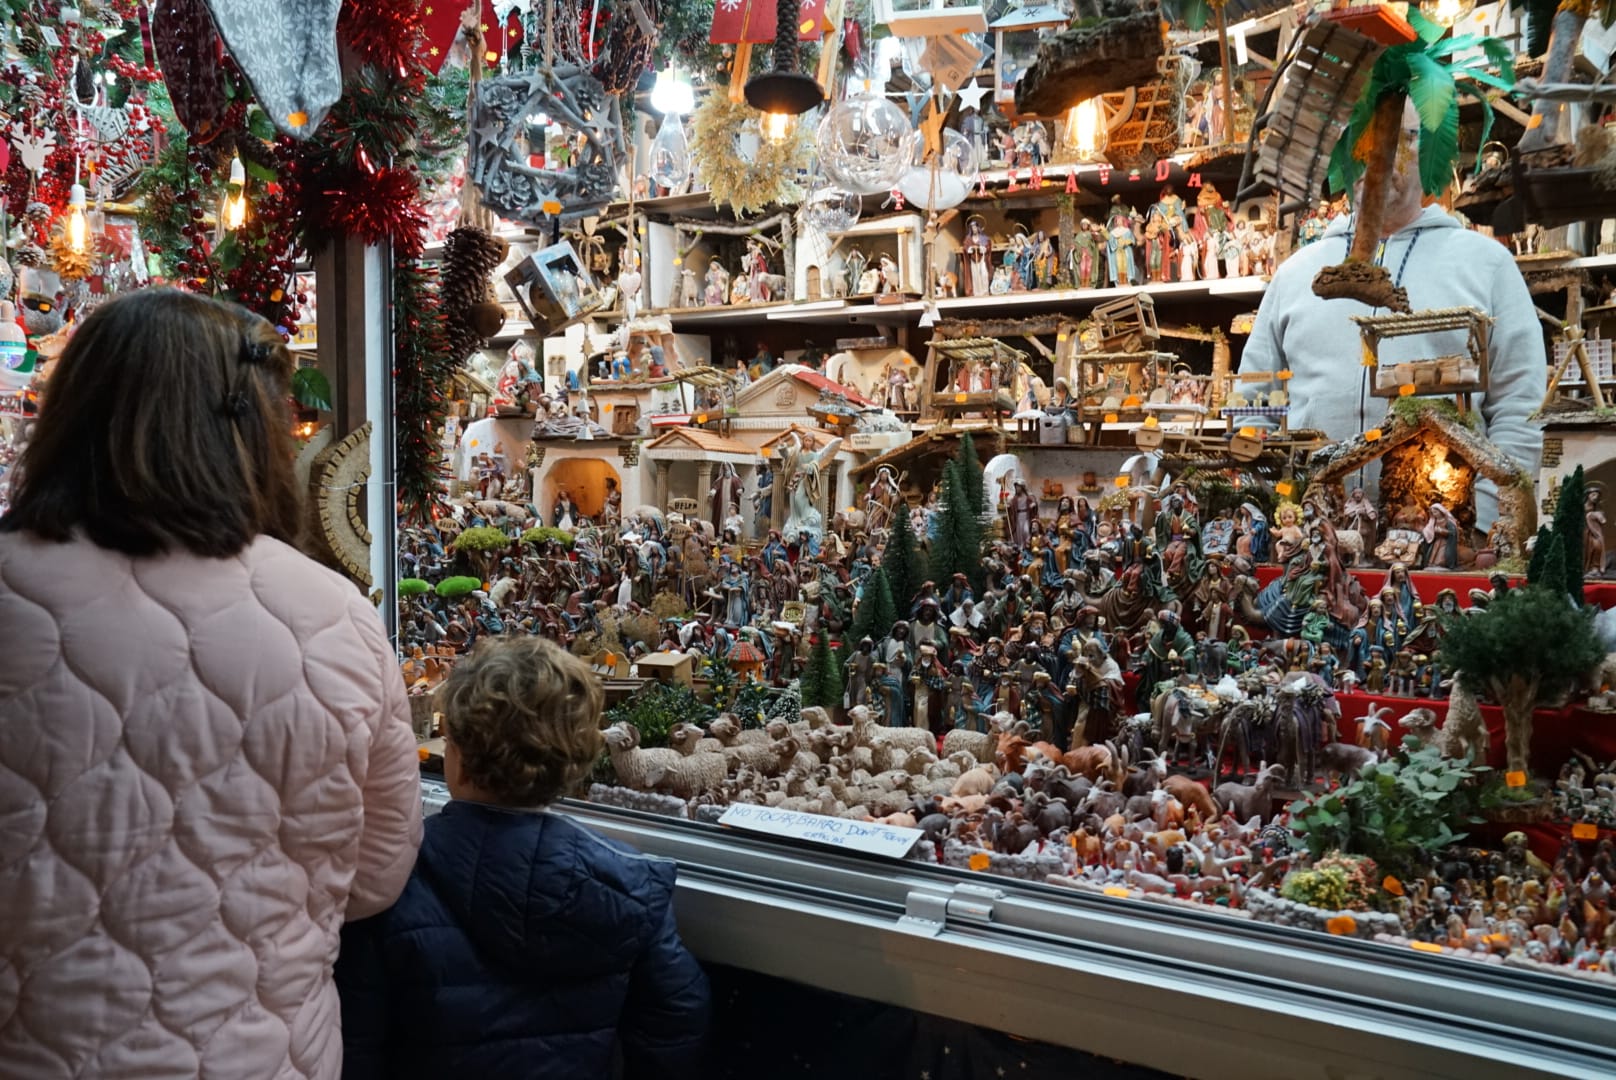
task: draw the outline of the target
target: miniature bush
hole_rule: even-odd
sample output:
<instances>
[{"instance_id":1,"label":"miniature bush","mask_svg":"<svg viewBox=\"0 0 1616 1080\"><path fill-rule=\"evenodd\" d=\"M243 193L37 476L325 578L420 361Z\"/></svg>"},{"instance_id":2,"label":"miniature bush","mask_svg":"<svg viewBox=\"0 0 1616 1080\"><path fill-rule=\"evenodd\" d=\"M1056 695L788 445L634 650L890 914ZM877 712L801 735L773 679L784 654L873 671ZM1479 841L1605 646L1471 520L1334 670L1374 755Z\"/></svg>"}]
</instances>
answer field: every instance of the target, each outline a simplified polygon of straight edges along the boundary
<instances>
[{"instance_id":1,"label":"miniature bush","mask_svg":"<svg viewBox=\"0 0 1616 1080\"><path fill-rule=\"evenodd\" d=\"M663 590L652 597L649 610L659 623L664 619L673 618L683 619L690 614L689 609L682 598L676 594Z\"/></svg>"},{"instance_id":2,"label":"miniature bush","mask_svg":"<svg viewBox=\"0 0 1616 1080\"><path fill-rule=\"evenodd\" d=\"M425 580L417 578L401 578L397 586L399 597L413 597L423 595L431 590L432 586Z\"/></svg>"},{"instance_id":3,"label":"miniature bush","mask_svg":"<svg viewBox=\"0 0 1616 1080\"><path fill-rule=\"evenodd\" d=\"M737 717L742 729L761 729L768 719L773 718L773 705L782 696L755 678L751 678L738 688L729 710ZM796 711L800 713L800 700Z\"/></svg>"},{"instance_id":4,"label":"miniature bush","mask_svg":"<svg viewBox=\"0 0 1616 1080\"><path fill-rule=\"evenodd\" d=\"M729 708L737 689L737 674L725 657L705 657L700 666L703 677L707 680L708 700L716 709L725 710Z\"/></svg>"},{"instance_id":5,"label":"miniature bush","mask_svg":"<svg viewBox=\"0 0 1616 1080\"><path fill-rule=\"evenodd\" d=\"M439 598L450 600L461 598L482 587L482 583L478 578L467 576L455 576L444 579L436 586L436 593Z\"/></svg>"},{"instance_id":6,"label":"miniature bush","mask_svg":"<svg viewBox=\"0 0 1616 1080\"><path fill-rule=\"evenodd\" d=\"M1438 655L1446 672L1458 671L1465 688L1503 706L1508 770L1528 771L1534 706L1559 700L1573 685L1601 662L1605 653L1593 625L1594 611L1572 606L1562 584L1550 584L1565 554L1561 535L1553 534L1548 540L1550 549L1538 571L1544 582L1510 590L1477 615L1451 621Z\"/></svg>"},{"instance_id":7,"label":"miniature bush","mask_svg":"<svg viewBox=\"0 0 1616 1080\"><path fill-rule=\"evenodd\" d=\"M466 529L457 536L452 549L457 553L488 553L508 547L511 541L509 536L501 530L493 527L481 526Z\"/></svg>"},{"instance_id":8,"label":"miniature bush","mask_svg":"<svg viewBox=\"0 0 1616 1080\"><path fill-rule=\"evenodd\" d=\"M666 684L653 682L646 685L642 690L607 710L605 718L608 725L627 722L634 725L640 733L642 747L664 747L668 745L668 735L678 723L703 724L717 716L717 710L700 701L692 688L681 684Z\"/></svg>"},{"instance_id":9,"label":"miniature bush","mask_svg":"<svg viewBox=\"0 0 1616 1080\"><path fill-rule=\"evenodd\" d=\"M1429 865L1433 854L1465 838L1466 833L1455 830L1482 820L1474 814L1480 803L1480 779L1489 768L1444 758L1435 746L1422 746L1416 738L1406 738L1403 750L1391 761L1366 766L1358 778L1333 791L1321 792L1293 802L1289 808L1292 829L1299 835L1299 842L1316 860L1334 852L1368 857L1399 876L1411 876Z\"/></svg>"},{"instance_id":10,"label":"miniature bush","mask_svg":"<svg viewBox=\"0 0 1616 1080\"><path fill-rule=\"evenodd\" d=\"M1345 911L1367 911L1380 890L1376 877L1377 869L1372 859L1337 853L1318 861L1312 868L1294 872L1287 876L1281 887L1281 895L1288 899L1324 910Z\"/></svg>"},{"instance_id":11,"label":"miniature bush","mask_svg":"<svg viewBox=\"0 0 1616 1080\"><path fill-rule=\"evenodd\" d=\"M520 539L522 543L536 546L552 540L561 544L564 548L571 549L575 539L574 534L565 530L551 526L532 527L522 533Z\"/></svg>"}]
</instances>

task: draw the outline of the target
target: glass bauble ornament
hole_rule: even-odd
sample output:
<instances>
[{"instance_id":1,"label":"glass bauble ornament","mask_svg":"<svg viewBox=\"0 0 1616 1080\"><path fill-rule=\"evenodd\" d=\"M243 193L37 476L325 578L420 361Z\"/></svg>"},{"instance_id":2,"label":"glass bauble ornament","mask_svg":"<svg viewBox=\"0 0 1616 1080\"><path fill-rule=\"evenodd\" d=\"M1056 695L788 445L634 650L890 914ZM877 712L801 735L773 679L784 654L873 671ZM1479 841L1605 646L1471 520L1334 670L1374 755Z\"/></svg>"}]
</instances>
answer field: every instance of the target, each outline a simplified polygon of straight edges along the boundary
<instances>
[{"instance_id":1,"label":"glass bauble ornament","mask_svg":"<svg viewBox=\"0 0 1616 1080\"><path fill-rule=\"evenodd\" d=\"M648 175L653 183L671 191L682 186L690 177L690 161L687 141L678 114L671 113L666 115L661 126L650 147L650 166Z\"/></svg>"},{"instance_id":2,"label":"glass bauble ornament","mask_svg":"<svg viewBox=\"0 0 1616 1080\"><path fill-rule=\"evenodd\" d=\"M907 143L913 129L904 111L883 97L865 93L842 101L829 110L818 128L817 145L820 168L831 183L852 194L876 194L891 190L907 165Z\"/></svg>"},{"instance_id":3,"label":"glass bauble ornament","mask_svg":"<svg viewBox=\"0 0 1616 1080\"><path fill-rule=\"evenodd\" d=\"M805 226L823 234L843 233L859 221L862 203L861 197L839 189L820 179L803 201L802 218Z\"/></svg>"},{"instance_id":4,"label":"glass bauble ornament","mask_svg":"<svg viewBox=\"0 0 1616 1080\"><path fill-rule=\"evenodd\" d=\"M932 163L926 160L924 132L917 132L911 137L908 166L896 186L910 205L932 212L947 210L963 203L977 182L978 172L975 150L969 140L953 129L943 129L935 176Z\"/></svg>"}]
</instances>

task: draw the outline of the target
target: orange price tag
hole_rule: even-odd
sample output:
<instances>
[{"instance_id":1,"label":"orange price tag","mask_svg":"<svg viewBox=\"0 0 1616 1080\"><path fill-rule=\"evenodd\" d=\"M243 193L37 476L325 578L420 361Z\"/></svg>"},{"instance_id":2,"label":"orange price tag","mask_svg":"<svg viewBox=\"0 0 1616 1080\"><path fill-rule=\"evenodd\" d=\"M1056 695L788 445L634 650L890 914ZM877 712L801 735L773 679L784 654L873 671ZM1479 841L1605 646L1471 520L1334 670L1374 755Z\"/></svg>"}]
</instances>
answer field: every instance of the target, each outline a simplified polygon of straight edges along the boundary
<instances>
[{"instance_id":1,"label":"orange price tag","mask_svg":"<svg viewBox=\"0 0 1616 1080\"><path fill-rule=\"evenodd\" d=\"M1109 896L1127 898L1130 894L1129 889L1119 886L1111 886L1103 889L1104 894Z\"/></svg>"},{"instance_id":2,"label":"orange price tag","mask_svg":"<svg viewBox=\"0 0 1616 1080\"><path fill-rule=\"evenodd\" d=\"M1119 419L1119 415L1115 413L1104 414L1103 421L1106 423L1117 423Z\"/></svg>"},{"instance_id":3,"label":"orange price tag","mask_svg":"<svg viewBox=\"0 0 1616 1080\"><path fill-rule=\"evenodd\" d=\"M613 409L613 404L607 403L601 406L602 411L607 412L611 412Z\"/></svg>"},{"instance_id":4,"label":"orange price tag","mask_svg":"<svg viewBox=\"0 0 1616 1080\"><path fill-rule=\"evenodd\" d=\"M960 392L955 394L955 403L964 403L968 401L968 393Z\"/></svg>"},{"instance_id":5,"label":"orange price tag","mask_svg":"<svg viewBox=\"0 0 1616 1080\"><path fill-rule=\"evenodd\" d=\"M1116 487L1120 489L1129 487L1129 477L1124 475L1118 475L1114 482Z\"/></svg>"},{"instance_id":6,"label":"orange price tag","mask_svg":"<svg viewBox=\"0 0 1616 1080\"><path fill-rule=\"evenodd\" d=\"M1505 781L1507 786L1511 788L1518 788L1526 786L1527 782L1527 774L1523 771L1509 771L1505 773Z\"/></svg>"},{"instance_id":7,"label":"orange price tag","mask_svg":"<svg viewBox=\"0 0 1616 1080\"><path fill-rule=\"evenodd\" d=\"M1339 915L1326 920L1326 928L1329 933L1340 936L1346 936L1354 934L1357 929L1356 920L1350 915Z\"/></svg>"},{"instance_id":8,"label":"orange price tag","mask_svg":"<svg viewBox=\"0 0 1616 1080\"><path fill-rule=\"evenodd\" d=\"M1412 384L1405 383L1400 385L1398 389L1399 396L1405 397L1414 395L1416 391L1416 387Z\"/></svg>"},{"instance_id":9,"label":"orange price tag","mask_svg":"<svg viewBox=\"0 0 1616 1080\"><path fill-rule=\"evenodd\" d=\"M763 458L769 458L772 454L772 449L768 447L764 447L760 449L760 453Z\"/></svg>"},{"instance_id":10,"label":"orange price tag","mask_svg":"<svg viewBox=\"0 0 1616 1080\"><path fill-rule=\"evenodd\" d=\"M1590 822L1577 822L1572 825L1571 834L1574 839L1583 841L1594 840L1598 839L1598 826Z\"/></svg>"},{"instance_id":11,"label":"orange price tag","mask_svg":"<svg viewBox=\"0 0 1616 1080\"><path fill-rule=\"evenodd\" d=\"M1382 888L1387 892L1393 895L1400 896L1405 896L1405 890L1403 885L1400 880L1393 876L1388 875L1383 879Z\"/></svg>"},{"instance_id":12,"label":"orange price tag","mask_svg":"<svg viewBox=\"0 0 1616 1080\"><path fill-rule=\"evenodd\" d=\"M1289 369L1282 369L1274 373L1274 378L1280 381L1287 381L1293 378L1294 372Z\"/></svg>"},{"instance_id":13,"label":"orange price tag","mask_svg":"<svg viewBox=\"0 0 1616 1080\"><path fill-rule=\"evenodd\" d=\"M1159 426L1158 418L1155 415L1147 416L1144 422L1144 427L1149 428L1155 428Z\"/></svg>"},{"instance_id":14,"label":"orange price tag","mask_svg":"<svg viewBox=\"0 0 1616 1080\"><path fill-rule=\"evenodd\" d=\"M418 761L425 762L429 760L431 755L430 750L424 745L418 746Z\"/></svg>"},{"instance_id":15,"label":"orange price tag","mask_svg":"<svg viewBox=\"0 0 1616 1080\"><path fill-rule=\"evenodd\" d=\"M1530 116L1526 126L1528 130L1534 129L1543 125L1543 116L1540 114Z\"/></svg>"},{"instance_id":16,"label":"orange price tag","mask_svg":"<svg viewBox=\"0 0 1616 1080\"><path fill-rule=\"evenodd\" d=\"M1294 489L1290 483L1281 481L1275 485L1275 489L1276 493L1283 497L1288 497L1293 493Z\"/></svg>"},{"instance_id":17,"label":"orange price tag","mask_svg":"<svg viewBox=\"0 0 1616 1080\"><path fill-rule=\"evenodd\" d=\"M707 422L708 418L707 414L698 414L695 418L695 422L698 424L703 424Z\"/></svg>"},{"instance_id":18,"label":"orange price tag","mask_svg":"<svg viewBox=\"0 0 1616 1080\"><path fill-rule=\"evenodd\" d=\"M981 871L987 869L991 863L990 855L984 852L980 852L970 856L968 863L969 868L974 871Z\"/></svg>"},{"instance_id":19,"label":"orange price tag","mask_svg":"<svg viewBox=\"0 0 1616 1080\"><path fill-rule=\"evenodd\" d=\"M1442 946L1434 943L1418 941L1411 941L1410 948L1416 951L1439 954L1443 951Z\"/></svg>"},{"instance_id":20,"label":"orange price tag","mask_svg":"<svg viewBox=\"0 0 1616 1080\"><path fill-rule=\"evenodd\" d=\"M1379 440L1382 436L1382 431L1378 427L1364 432L1364 437L1367 442L1374 442Z\"/></svg>"}]
</instances>

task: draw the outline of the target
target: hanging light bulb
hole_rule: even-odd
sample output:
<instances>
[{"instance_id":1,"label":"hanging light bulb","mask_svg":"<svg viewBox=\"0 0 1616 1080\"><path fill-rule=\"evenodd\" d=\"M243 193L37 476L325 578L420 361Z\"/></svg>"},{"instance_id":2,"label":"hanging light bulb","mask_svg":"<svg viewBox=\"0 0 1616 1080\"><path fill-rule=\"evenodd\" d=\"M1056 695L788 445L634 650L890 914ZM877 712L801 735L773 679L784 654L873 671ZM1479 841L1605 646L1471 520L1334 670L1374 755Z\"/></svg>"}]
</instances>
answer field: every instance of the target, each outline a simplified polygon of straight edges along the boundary
<instances>
[{"instance_id":1,"label":"hanging light bulb","mask_svg":"<svg viewBox=\"0 0 1616 1080\"><path fill-rule=\"evenodd\" d=\"M650 147L650 163L649 176L653 183L671 191L683 185L690 175L689 153L687 141L678 112L668 111L665 116L661 126Z\"/></svg>"},{"instance_id":2,"label":"hanging light bulb","mask_svg":"<svg viewBox=\"0 0 1616 1080\"><path fill-rule=\"evenodd\" d=\"M1065 140L1076 152L1079 160L1086 162L1097 160L1105 145L1105 132L1099 98L1089 98L1078 103L1068 111L1065 126Z\"/></svg>"},{"instance_id":3,"label":"hanging light bulb","mask_svg":"<svg viewBox=\"0 0 1616 1080\"><path fill-rule=\"evenodd\" d=\"M87 250L88 225L86 215L87 192L82 184L75 183L70 190L67 232L69 243L73 251L82 253Z\"/></svg>"},{"instance_id":4,"label":"hanging light bulb","mask_svg":"<svg viewBox=\"0 0 1616 1080\"><path fill-rule=\"evenodd\" d=\"M785 141L795 130L797 117L793 114L778 112L765 112L760 115L759 121L761 132L766 140L777 143Z\"/></svg>"},{"instance_id":5,"label":"hanging light bulb","mask_svg":"<svg viewBox=\"0 0 1616 1080\"><path fill-rule=\"evenodd\" d=\"M670 67L658 73L650 97L650 104L653 109L662 114L685 114L691 111L693 104L693 90L689 80Z\"/></svg>"},{"instance_id":6,"label":"hanging light bulb","mask_svg":"<svg viewBox=\"0 0 1616 1080\"><path fill-rule=\"evenodd\" d=\"M1422 0L1419 6L1420 13L1428 19L1446 28L1451 28L1474 8L1474 0Z\"/></svg>"},{"instance_id":7,"label":"hanging light bulb","mask_svg":"<svg viewBox=\"0 0 1616 1080\"><path fill-rule=\"evenodd\" d=\"M221 221L227 230L234 231L240 228L245 222L247 207L245 192L245 171L239 156L232 159Z\"/></svg>"}]
</instances>

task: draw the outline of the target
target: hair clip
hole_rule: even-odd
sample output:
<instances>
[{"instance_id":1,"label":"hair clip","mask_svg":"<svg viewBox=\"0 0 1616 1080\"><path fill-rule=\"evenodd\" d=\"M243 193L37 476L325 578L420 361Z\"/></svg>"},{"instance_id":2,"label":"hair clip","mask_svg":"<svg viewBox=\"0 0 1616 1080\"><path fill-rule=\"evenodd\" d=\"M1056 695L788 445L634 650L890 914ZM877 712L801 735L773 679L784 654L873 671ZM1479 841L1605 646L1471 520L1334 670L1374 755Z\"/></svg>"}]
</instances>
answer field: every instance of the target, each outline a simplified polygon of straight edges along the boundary
<instances>
[{"instance_id":1,"label":"hair clip","mask_svg":"<svg viewBox=\"0 0 1616 1080\"><path fill-rule=\"evenodd\" d=\"M242 391L233 391L226 396L223 405L223 413L234 421L247 415L249 406L247 395Z\"/></svg>"},{"instance_id":2,"label":"hair clip","mask_svg":"<svg viewBox=\"0 0 1616 1080\"><path fill-rule=\"evenodd\" d=\"M250 340L244 337L243 339L240 359L242 363L261 365L268 363L271 353L270 347L266 342Z\"/></svg>"}]
</instances>

